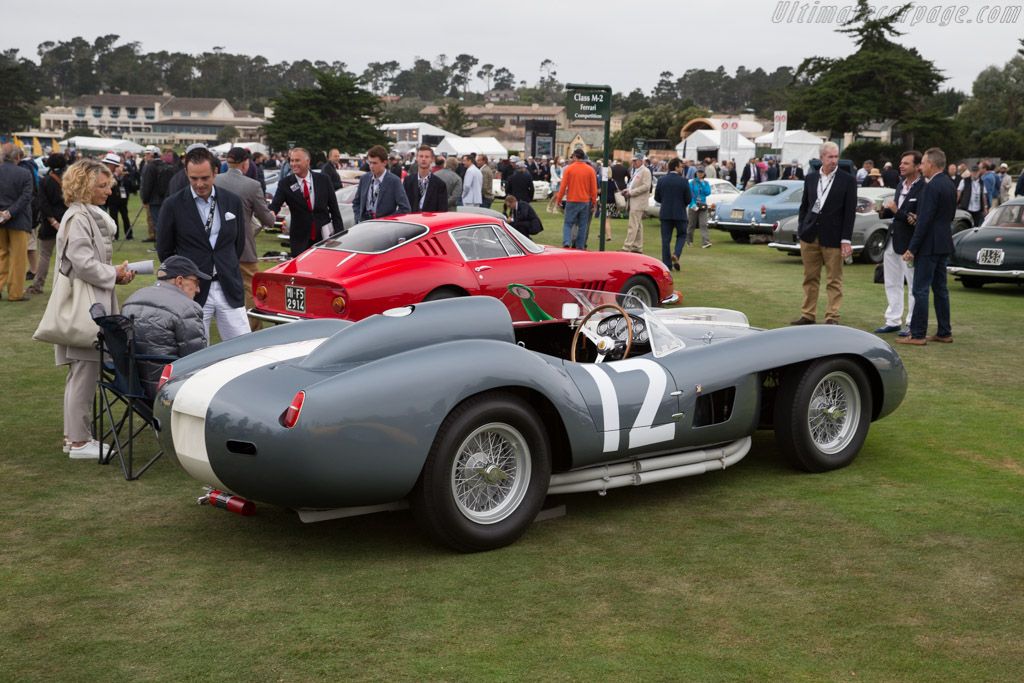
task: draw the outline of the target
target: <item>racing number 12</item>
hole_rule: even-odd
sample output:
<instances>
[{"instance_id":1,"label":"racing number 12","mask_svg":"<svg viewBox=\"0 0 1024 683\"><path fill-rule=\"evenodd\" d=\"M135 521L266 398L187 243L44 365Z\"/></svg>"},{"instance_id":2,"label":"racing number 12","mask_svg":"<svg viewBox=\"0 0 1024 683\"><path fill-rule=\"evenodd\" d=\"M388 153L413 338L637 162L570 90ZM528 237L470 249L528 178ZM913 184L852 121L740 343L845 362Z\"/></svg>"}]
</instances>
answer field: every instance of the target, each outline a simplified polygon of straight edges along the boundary
<instances>
[{"instance_id":1,"label":"racing number 12","mask_svg":"<svg viewBox=\"0 0 1024 683\"><path fill-rule=\"evenodd\" d=\"M604 452L613 452L619 450L619 402L614 383L610 375L612 371L619 373L639 371L645 374L649 383L643 402L629 434L628 448L633 449L671 440L675 434L675 423L653 426L656 414L668 384L668 378L664 368L651 360L636 358L607 363L580 366L589 373L597 385L601 402L604 427Z\"/></svg>"}]
</instances>

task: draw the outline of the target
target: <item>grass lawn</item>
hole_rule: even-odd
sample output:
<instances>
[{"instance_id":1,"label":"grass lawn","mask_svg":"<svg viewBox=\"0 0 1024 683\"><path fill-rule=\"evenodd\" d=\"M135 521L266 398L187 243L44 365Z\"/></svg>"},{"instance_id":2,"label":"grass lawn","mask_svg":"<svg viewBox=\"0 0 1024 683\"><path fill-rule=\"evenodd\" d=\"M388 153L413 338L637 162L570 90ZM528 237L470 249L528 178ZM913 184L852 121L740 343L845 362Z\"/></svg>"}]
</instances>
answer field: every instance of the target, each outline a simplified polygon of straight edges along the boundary
<instances>
[{"instance_id":1,"label":"grass lawn","mask_svg":"<svg viewBox=\"0 0 1024 683\"><path fill-rule=\"evenodd\" d=\"M168 461L160 461L137 482L125 482L118 467L71 460L61 453L63 368L54 367L52 347L31 340L46 297L14 306L0 301L0 340L7 351L0 369L0 681L112 681L209 679L252 680L858 680L1019 681L1024 670L1024 433L1021 346L1024 330L1024 288L1003 285L970 291L950 280L955 344L899 348L911 376L907 398L893 416L874 424L859 458L847 469L815 476L794 471L784 462L770 433L757 433L751 455L728 471L596 495L564 495L568 516L536 524L514 546L479 555L453 555L419 536L408 511L304 525L292 511L261 505L249 519L195 503L201 486ZM736 308L757 327L780 327L800 313L800 260L759 245L734 245L726 233L712 231L713 248L685 250L676 282L685 305ZM870 331L883 323L884 288L872 283L872 266L857 264L846 269L842 323ZM535 204L546 226L539 241L560 245L562 220ZM148 257L138 238L115 254L115 262ZM647 222L645 252L660 256L658 221ZM616 219L609 248L620 249L627 222ZM121 300L154 278L141 276L118 290ZM260 252L273 248L274 236L260 236Z\"/></svg>"}]
</instances>

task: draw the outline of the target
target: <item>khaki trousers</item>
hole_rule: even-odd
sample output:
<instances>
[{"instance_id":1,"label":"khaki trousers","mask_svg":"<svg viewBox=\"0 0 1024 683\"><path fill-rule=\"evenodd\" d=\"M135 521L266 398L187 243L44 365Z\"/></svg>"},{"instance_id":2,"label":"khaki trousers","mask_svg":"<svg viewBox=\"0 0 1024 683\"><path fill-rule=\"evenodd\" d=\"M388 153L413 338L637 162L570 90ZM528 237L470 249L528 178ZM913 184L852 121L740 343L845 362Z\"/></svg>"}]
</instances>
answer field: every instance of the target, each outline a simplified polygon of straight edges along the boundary
<instances>
[{"instance_id":1,"label":"khaki trousers","mask_svg":"<svg viewBox=\"0 0 1024 683\"><path fill-rule=\"evenodd\" d=\"M93 438L92 429L92 411L100 370L100 366L97 355L97 361L70 360L64 395L64 432L71 442L85 442Z\"/></svg>"},{"instance_id":2,"label":"khaki trousers","mask_svg":"<svg viewBox=\"0 0 1024 683\"><path fill-rule=\"evenodd\" d=\"M626 239L623 245L625 249L636 251L642 251L643 233L642 219L644 214L644 209L629 211L628 230Z\"/></svg>"},{"instance_id":3,"label":"khaki trousers","mask_svg":"<svg viewBox=\"0 0 1024 683\"><path fill-rule=\"evenodd\" d=\"M27 270L27 249L30 235L28 231L0 227L0 294L7 284L8 299L13 301L22 300L25 282L25 274Z\"/></svg>"},{"instance_id":4,"label":"khaki trousers","mask_svg":"<svg viewBox=\"0 0 1024 683\"><path fill-rule=\"evenodd\" d=\"M246 310L254 308L254 302L252 290L252 283L254 275L258 272L258 262L239 262L240 268L242 272L245 297L245 306ZM250 317L249 322L250 330L254 332L262 328L262 321Z\"/></svg>"},{"instance_id":5,"label":"khaki trousers","mask_svg":"<svg viewBox=\"0 0 1024 683\"><path fill-rule=\"evenodd\" d=\"M42 291L48 275L50 264L55 246L56 238L52 239L42 239L38 240L38 258L35 278L32 286Z\"/></svg>"},{"instance_id":6,"label":"khaki trousers","mask_svg":"<svg viewBox=\"0 0 1024 683\"><path fill-rule=\"evenodd\" d=\"M843 260L841 248L821 247L817 239L812 242L800 241L804 273L803 282L804 296L801 310L804 318L814 321L816 317L822 266L825 265L827 281L826 289L827 295L826 320L839 320L839 313L842 297L842 284Z\"/></svg>"},{"instance_id":7,"label":"khaki trousers","mask_svg":"<svg viewBox=\"0 0 1024 683\"><path fill-rule=\"evenodd\" d=\"M145 206L145 211L148 229L148 238L155 241L156 235L152 218L149 206Z\"/></svg>"}]
</instances>

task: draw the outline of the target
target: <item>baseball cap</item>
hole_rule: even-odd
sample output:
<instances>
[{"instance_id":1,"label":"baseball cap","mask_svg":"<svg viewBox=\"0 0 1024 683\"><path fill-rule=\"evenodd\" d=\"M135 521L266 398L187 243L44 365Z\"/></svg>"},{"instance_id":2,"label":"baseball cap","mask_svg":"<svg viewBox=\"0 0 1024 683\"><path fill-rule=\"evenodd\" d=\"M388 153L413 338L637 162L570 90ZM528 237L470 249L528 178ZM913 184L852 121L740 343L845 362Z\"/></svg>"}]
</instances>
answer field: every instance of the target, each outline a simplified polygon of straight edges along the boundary
<instances>
[{"instance_id":1,"label":"baseball cap","mask_svg":"<svg viewBox=\"0 0 1024 683\"><path fill-rule=\"evenodd\" d=\"M200 270L196 264L189 258L179 255L171 255L160 266L157 274L157 278L163 280L168 280L173 279L179 276L190 277L194 276L204 280L211 280L210 276Z\"/></svg>"},{"instance_id":2,"label":"baseball cap","mask_svg":"<svg viewBox=\"0 0 1024 683\"><path fill-rule=\"evenodd\" d=\"M191 153L194 150L202 148L203 149L209 149L206 144L200 143L196 143L189 145L186 149L185 154Z\"/></svg>"},{"instance_id":3,"label":"baseball cap","mask_svg":"<svg viewBox=\"0 0 1024 683\"><path fill-rule=\"evenodd\" d=\"M249 150L239 147L233 147L228 151L227 156L228 159L235 162L239 162L244 161L250 158Z\"/></svg>"}]
</instances>

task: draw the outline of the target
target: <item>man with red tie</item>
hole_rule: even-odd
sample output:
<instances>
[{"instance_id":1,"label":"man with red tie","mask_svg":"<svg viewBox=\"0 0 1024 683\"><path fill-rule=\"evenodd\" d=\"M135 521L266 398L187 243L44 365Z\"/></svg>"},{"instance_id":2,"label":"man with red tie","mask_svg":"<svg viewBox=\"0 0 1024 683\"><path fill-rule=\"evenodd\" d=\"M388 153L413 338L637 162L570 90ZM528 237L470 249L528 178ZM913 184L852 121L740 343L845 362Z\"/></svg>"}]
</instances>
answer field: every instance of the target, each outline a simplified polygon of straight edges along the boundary
<instances>
[{"instance_id":1,"label":"man with red tie","mask_svg":"<svg viewBox=\"0 0 1024 683\"><path fill-rule=\"evenodd\" d=\"M292 258L296 257L314 244L344 229L336 194L330 179L321 173L310 173L310 154L305 148L294 148L289 155L289 162L292 173L281 180L269 209L276 214L286 202L292 217L289 238Z\"/></svg>"}]
</instances>

